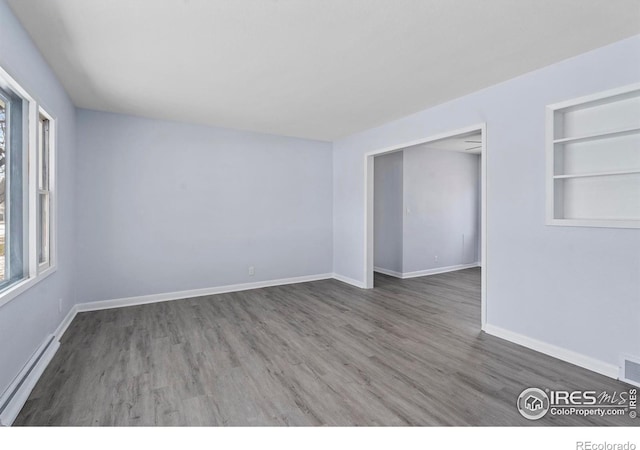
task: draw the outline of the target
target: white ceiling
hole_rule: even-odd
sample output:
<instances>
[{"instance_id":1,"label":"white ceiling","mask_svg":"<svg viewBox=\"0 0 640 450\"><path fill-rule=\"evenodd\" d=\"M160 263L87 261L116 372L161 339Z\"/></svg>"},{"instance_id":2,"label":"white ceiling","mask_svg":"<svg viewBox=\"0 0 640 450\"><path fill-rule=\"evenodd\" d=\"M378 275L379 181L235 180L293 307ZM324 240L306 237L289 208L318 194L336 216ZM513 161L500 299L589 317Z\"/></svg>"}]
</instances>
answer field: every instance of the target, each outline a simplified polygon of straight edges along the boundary
<instances>
[{"instance_id":1,"label":"white ceiling","mask_svg":"<svg viewBox=\"0 0 640 450\"><path fill-rule=\"evenodd\" d=\"M330 140L372 127L586 51L640 33L640 0L198 0L7 0L79 107L315 139Z\"/></svg>"}]
</instances>

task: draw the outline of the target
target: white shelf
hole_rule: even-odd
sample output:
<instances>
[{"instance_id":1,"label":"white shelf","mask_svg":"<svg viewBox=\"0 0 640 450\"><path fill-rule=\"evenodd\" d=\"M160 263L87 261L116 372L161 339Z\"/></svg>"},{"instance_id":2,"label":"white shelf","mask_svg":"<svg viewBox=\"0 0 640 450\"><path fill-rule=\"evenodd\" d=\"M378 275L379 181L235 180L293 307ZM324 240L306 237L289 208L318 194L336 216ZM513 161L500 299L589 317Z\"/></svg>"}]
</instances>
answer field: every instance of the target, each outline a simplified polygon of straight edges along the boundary
<instances>
[{"instance_id":1,"label":"white shelf","mask_svg":"<svg viewBox=\"0 0 640 450\"><path fill-rule=\"evenodd\" d=\"M547 224L561 226L622 228L640 228L640 83L548 106L546 144Z\"/></svg>"},{"instance_id":2,"label":"white shelf","mask_svg":"<svg viewBox=\"0 0 640 450\"><path fill-rule=\"evenodd\" d=\"M610 228L640 228L640 221L636 220L602 219L590 219L586 220L582 219L550 219L547 223L547 225L583 227Z\"/></svg>"},{"instance_id":3,"label":"white shelf","mask_svg":"<svg viewBox=\"0 0 640 450\"><path fill-rule=\"evenodd\" d=\"M574 174L570 174L556 175L552 177L555 179L561 179L576 178L591 177L608 176L619 175L636 174L640 174L640 169L635 170L627 170L619 171L599 172L590 173Z\"/></svg>"},{"instance_id":4,"label":"white shelf","mask_svg":"<svg viewBox=\"0 0 640 450\"><path fill-rule=\"evenodd\" d=\"M621 130L611 131L607 132L590 134L576 137L571 137L556 139L552 142L555 144L573 143L603 139L627 135L640 133L640 127L634 127Z\"/></svg>"}]
</instances>

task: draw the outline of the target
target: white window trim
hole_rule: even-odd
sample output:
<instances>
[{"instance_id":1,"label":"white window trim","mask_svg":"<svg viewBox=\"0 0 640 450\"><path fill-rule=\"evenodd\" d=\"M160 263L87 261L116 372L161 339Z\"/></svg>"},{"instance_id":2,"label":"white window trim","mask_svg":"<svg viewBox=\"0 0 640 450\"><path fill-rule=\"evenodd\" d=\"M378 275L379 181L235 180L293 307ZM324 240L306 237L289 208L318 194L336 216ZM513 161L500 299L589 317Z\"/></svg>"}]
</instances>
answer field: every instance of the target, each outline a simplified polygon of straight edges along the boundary
<instances>
[{"instance_id":1,"label":"white window trim","mask_svg":"<svg viewBox=\"0 0 640 450\"><path fill-rule=\"evenodd\" d=\"M57 123L54 117L39 105L36 125L40 119L40 115L46 118L49 122L48 170L49 216L49 256L48 260L42 263L38 263L38 238L37 233L38 227L37 218L38 193L39 195L38 183L40 163L37 157L33 158L36 161L34 186L35 194L33 224L30 224L30 230L35 227L33 231L35 241L33 242L33 246L35 254L35 263L39 274L46 272L50 268L55 267L56 243L55 234L56 226L56 218L55 209L56 201L55 197L56 191L56 173ZM31 240L29 246L30 252L32 248ZM39 140L41 135L36 131ZM32 259L33 255L30 255L30 262Z\"/></svg>"},{"instance_id":2,"label":"white window trim","mask_svg":"<svg viewBox=\"0 0 640 450\"><path fill-rule=\"evenodd\" d=\"M23 98L28 104L27 112L28 122L26 137L27 141L28 165L27 171L28 183L28 204L26 208L28 212L28 219L25 223L24 237L26 236L28 248L27 256L28 260L26 276L21 280L11 285L0 292L0 308L41 281L47 278L57 271L57 203L56 199L57 191L57 166L56 162L57 138L57 120L43 108L35 98L31 95L8 73L0 66L0 85L11 89ZM38 266L37 241L37 177L38 163L37 158L39 113L50 119L50 187L50 260L49 264L40 268Z\"/></svg>"}]
</instances>

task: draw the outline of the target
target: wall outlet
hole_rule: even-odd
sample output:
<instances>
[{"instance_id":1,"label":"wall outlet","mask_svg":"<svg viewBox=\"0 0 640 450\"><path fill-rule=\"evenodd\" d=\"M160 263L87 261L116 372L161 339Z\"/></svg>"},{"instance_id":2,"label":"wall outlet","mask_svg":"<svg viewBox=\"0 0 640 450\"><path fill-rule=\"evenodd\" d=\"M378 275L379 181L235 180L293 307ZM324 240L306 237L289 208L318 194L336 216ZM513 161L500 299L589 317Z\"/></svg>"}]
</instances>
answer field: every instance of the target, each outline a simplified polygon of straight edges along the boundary
<instances>
[{"instance_id":1,"label":"wall outlet","mask_svg":"<svg viewBox=\"0 0 640 450\"><path fill-rule=\"evenodd\" d=\"M434 262L438 262L438 256L436 255L434 255Z\"/></svg>"},{"instance_id":2,"label":"wall outlet","mask_svg":"<svg viewBox=\"0 0 640 450\"><path fill-rule=\"evenodd\" d=\"M248 275L250 276L254 276L255 274L255 270L254 266L249 266L248 269Z\"/></svg>"},{"instance_id":3,"label":"wall outlet","mask_svg":"<svg viewBox=\"0 0 640 450\"><path fill-rule=\"evenodd\" d=\"M58 310L60 314L62 311L62 300L60 297L58 304Z\"/></svg>"}]
</instances>

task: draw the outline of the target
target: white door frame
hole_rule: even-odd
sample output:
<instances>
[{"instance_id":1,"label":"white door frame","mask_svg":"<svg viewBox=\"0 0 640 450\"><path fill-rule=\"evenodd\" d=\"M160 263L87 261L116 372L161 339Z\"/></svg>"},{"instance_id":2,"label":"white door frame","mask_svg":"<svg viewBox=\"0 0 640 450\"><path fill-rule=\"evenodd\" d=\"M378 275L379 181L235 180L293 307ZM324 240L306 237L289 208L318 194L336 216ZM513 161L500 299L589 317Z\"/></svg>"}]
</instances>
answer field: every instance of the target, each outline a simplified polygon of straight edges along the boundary
<instances>
[{"instance_id":1,"label":"white door frame","mask_svg":"<svg viewBox=\"0 0 640 450\"><path fill-rule=\"evenodd\" d=\"M369 152L364 155L365 181L365 216L364 228L365 232L364 255L364 274L365 288L369 289L373 288L374 276L374 238L373 234L374 218L373 208L374 196L374 157L385 154L390 153L414 146L474 132L481 132L481 254L481 326L483 330L486 324L487 310L487 203L487 130L486 123L481 123L463 128L445 132L425 138Z\"/></svg>"}]
</instances>

